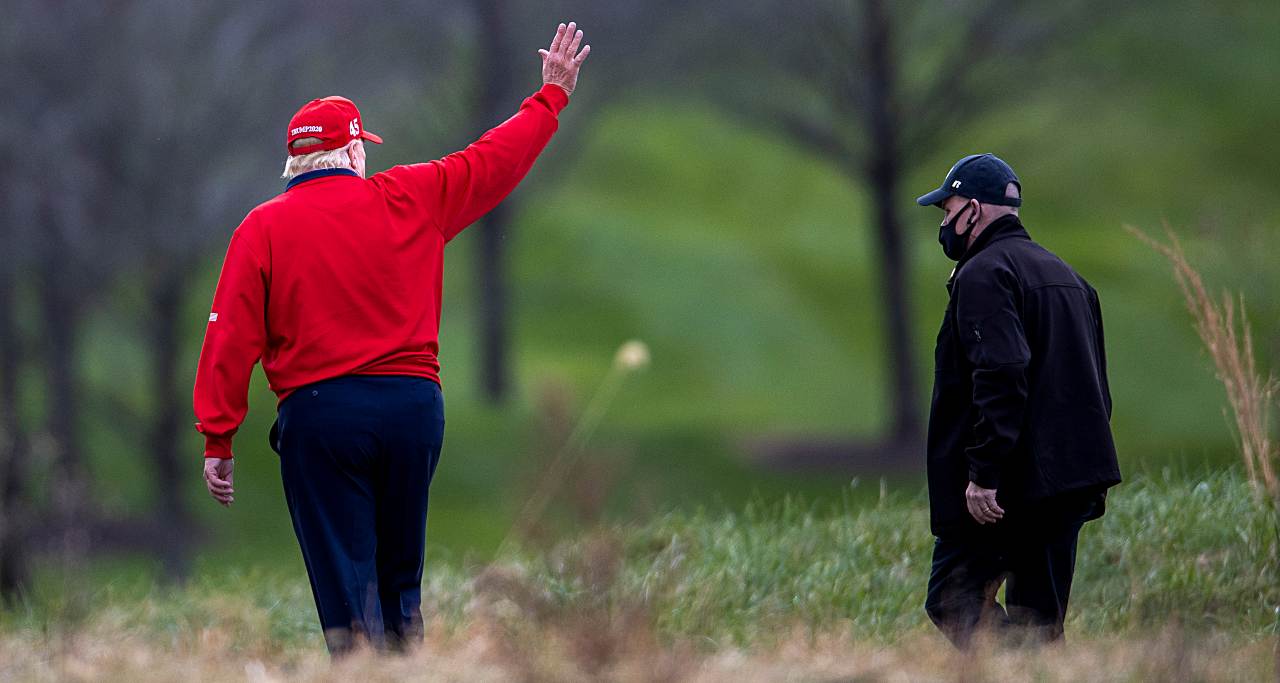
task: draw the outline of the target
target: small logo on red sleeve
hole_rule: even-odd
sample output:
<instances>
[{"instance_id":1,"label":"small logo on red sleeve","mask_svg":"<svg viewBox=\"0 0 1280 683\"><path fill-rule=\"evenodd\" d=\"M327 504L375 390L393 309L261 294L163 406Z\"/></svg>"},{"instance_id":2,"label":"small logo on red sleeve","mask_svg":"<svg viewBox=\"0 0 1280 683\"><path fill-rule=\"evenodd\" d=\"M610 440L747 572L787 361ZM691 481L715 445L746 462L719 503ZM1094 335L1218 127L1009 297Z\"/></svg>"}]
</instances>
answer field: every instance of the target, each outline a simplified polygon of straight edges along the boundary
<instances>
[{"instance_id":1,"label":"small logo on red sleeve","mask_svg":"<svg viewBox=\"0 0 1280 683\"><path fill-rule=\"evenodd\" d=\"M218 313L214 312L211 312L208 319L209 322L216 322L218 319Z\"/></svg>"}]
</instances>

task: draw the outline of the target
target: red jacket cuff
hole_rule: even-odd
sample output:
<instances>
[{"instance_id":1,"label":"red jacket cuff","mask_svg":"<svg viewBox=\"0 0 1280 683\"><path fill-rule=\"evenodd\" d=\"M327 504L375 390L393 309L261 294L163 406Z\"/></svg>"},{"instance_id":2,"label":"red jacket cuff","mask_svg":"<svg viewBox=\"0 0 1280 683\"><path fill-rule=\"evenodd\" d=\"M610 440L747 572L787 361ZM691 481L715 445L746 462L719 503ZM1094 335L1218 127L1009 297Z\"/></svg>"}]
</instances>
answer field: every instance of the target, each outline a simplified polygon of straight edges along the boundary
<instances>
[{"instance_id":1,"label":"red jacket cuff","mask_svg":"<svg viewBox=\"0 0 1280 683\"><path fill-rule=\"evenodd\" d=\"M553 114L558 115L567 105L569 101L569 94L561 87L554 84L544 84L537 94L542 96L547 105L551 108Z\"/></svg>"},{"instance_id":2,"label":"red jacket cuff","mask_svg":"<svg viewBox=\"0 0 1280 683\"><path fill-rule=\"evenodd\" d=\"M231 438L208 435L206 435L206 443L204 455L205 458L229 459L233 457L231 446Z\"/></svg>"}]
</instances>

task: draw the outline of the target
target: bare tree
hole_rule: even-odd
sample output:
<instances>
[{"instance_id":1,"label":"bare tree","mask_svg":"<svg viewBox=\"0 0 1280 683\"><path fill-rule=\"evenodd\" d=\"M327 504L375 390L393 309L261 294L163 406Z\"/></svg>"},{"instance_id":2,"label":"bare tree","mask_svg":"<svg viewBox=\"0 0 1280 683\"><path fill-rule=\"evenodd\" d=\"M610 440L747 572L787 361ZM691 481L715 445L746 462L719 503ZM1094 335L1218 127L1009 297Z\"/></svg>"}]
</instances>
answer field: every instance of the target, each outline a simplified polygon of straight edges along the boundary
<instances>
[{"instance_id":1,"label":"bare tree","mask_svg":"<svg viewBox=\"0 0 1280 683\"><path fill-rule=\"evenodd\" d=\"M29 454L29 435L20 414L19 376L25 364L26 348L18 325L18 269L22 262L21 198L12 191L17 184L2 176L9 174L11 158L0 158L0 185L4 190L5 213L0 223L0 243L6 244L0 262L0 600L13 600L27 587L29 579L29 543L30 507L28 466Z\"/></svg>"},{"instance_id":2,"label":"bare tree","mask_svg":"<svg viewBox=\"0 0 1280 683\"><path fill-rule=\"evenodd\" d=\"M622 0L606 3L534 3L523 0L477 0L472 4L476 29L476 45L472 79L476 85L470 108L474 119L493 125L510 115L521 98L531 92L539 66L535 49L548 41L558 21L576 20L591 36L614 53L614 58L593 59L585 97L575 93L575 112L587 109L651 75L638 59L628 59L617 56L647 43L683 4L667 0L644 2ZM490 402L499 403L506 398L512 382L510 285L508 281L508 242L521 202L518 194L495 207L477 227L475 268L480 352L479 364L482 393ZM581 126L562 127L554 147L571 152L582 133ZM541 168L555 165L544 161ZM644 54L636 48L633 55Z\"/></svg>"},{"instance_id":3,"label":"bare tree","mask_svg":"<svg viewBox=\"0 0 1280 683\"><path fill-rule=\"evenodd\" d=\"M6 154L22 160L22 173L39 181L23 183L23 201L29 203L30 235L36 236L30 263L41 320L39 356L45 395L45 435L52 454L51 484L54 513L50 536L67 552L74 554L84 545L82 530L89 498L88 475L82 448L80 409L84 399L76 364L85 314L118 263L118 254L102 231L103 210L111 201L103 167L100 134L109 130L112 123L102 116L103 95L110 85L93 78L105 68L96 58L110 47L117 19L106 6L87 7L67 2L19 2L5 11L22 29L6 35L6 51L13 59L7 64L19 96L12 113L14 128L25 131L24 140L40 140L40 145L24 145L20 151L9 146ZM4 144L13 146L18 141L11 136Z\"/></svg>"},{"instance_id":4,"label":"bare tree","mask_svg":"<svg viewBox=\"0 0 1280 683\"><path fill-rule=\"evenodd\" d=\"M146 135L126 134L111 168L119 197L111 224L137 246L129 276L142 279L147 307L139 329L153 366L149 393L154 401L143 442L154 476L157 511L165 521L157 548L170 575L184 574L194 529L183 493L197 455L179 450L182 435L189 429L189 372L178 365L191 324L182 313L196 269L267 186L280 154L271 149L225 144L227 140L249 140L273 114L295 104L290 88L277 87L302 64L304 48L315 36L315 28L305 24L290 26L297 3L237 3L212 6L151 0L134 3L126 25L131 67L122 74L114 119L123 121L148 117L148 112L164 112L150 117Z\"/></svg>"},{"instance_id":5,"label":"bare tree","mask_svg":"<svg viewBox=\"0 0 1280 683\"><path fill-rule=\"evenodd\" d=\"M500 402L505 398L510 382L509 339L509 287L507 275L505 245L514 207L512 201L505 201L494 208L477 228L476 267L478 299L481 383L483 394L492 402ZM486 44L477 51L476 78L478 85L475 101L475 110L483 121L501 121L518 82L515 78L517 57L510 22L514 20L510 0L477 0L474 5L481 35L486 36Z\"/></svg>"},{"instance_id":6,"label":"bare tree","mask_svg":"<svg viewBox=\"0 0 1280 683\"><path fill-rule=\"evenodd\" d=\"M11 144L0 143L0 601L17 600L30 583L30 536L32 516L30 432L22 415L20 378L28 365L30 347L19 321L22 274L30 268L33 258L34 191L32 177L21 173L17 149ZM12 65L21 54L18 37L21 29L19 23L10 23L0 30L0 61ZM0 126L7 130L15 130L31 103L25 101L22 105L0 108ZM0 69L0 92L18 92L21 79L17 68Z\"/></svg>"},{"instance_id":7,"label":"bare tree","mask_svg":"<svg viewBox=\"0 0 1280 683\"><path fill-rule=\"evenodd\" d=\"M27 131L42 144L33 147L12 136L0 143L3 157L22 160L23 179L6 178L9 205L28 207L22 215L8 211L5 234L39 235L23 266L33 272L43 341L36 359L42 369L46 439L52 450L51 507L40 532L71 558L84 553L91 542L157 551L173 575L184 571L194 524L184 502L193 454L180 452L181 437L189 428L189 373L179 366L189 329L183 310L193 273L273 180L280 151L242 143L300 101L301 81L289 77L309 68L320 73L335 60L309 57L321 40L319 26L295 22L303 13L296 2L205 5L133 0L89 6L66 2L22 2L6 12L23 29L0 32L13 91L26 94L7 112L10 129ZM110 422L131 435L141 433L138 452L152 467L157 514L131 520L112 520L95 509L80 433L87 391L80 372L84 322L111 284L124 280L141 285L146 308L121 314L138 317L139 338L152 362L149 411L134 415L123 401L107 398ZM23 363L11 313L15 291L6 279L1 306L0 401L15 395L13 367ZM4 501L18 501L25 472L4 480L17 490ZM3 273L10 281L16 272L10 257ZM14 416L12 434L28 433ZM9 451L23 443L21 439L6 441ZM21 458L0 461L20 469Z\"/></svg>"},{"instance_id":8,"label":"bare tree","mask_svg":"<svg viewBox=\"0 0 1280 683\"><path fill-rule=\"evenodd\" d=\"M1069 1L1050 6L1025 2L948 3L911 6L878 0L817 0L799 5L768 0L723 5L715 16L719 30L705 34L731 39L711 47L700 41L695 51L714 56L708 66L726 75L707 87L712 97L745 122L783 135L814 155L829 160L843 173L866 189L872 203L883 309L890 415L885 441L871 450L910 451L921 441L921 423L915 339L911 329L909 278L903 247L900 209L911 204L901 191L905 173L921 160L934 158L939 146L949 145L962 126L1000 104L1014 82L1034 83L1035 62L1064 30L1081 25L1080 3ZM784 448L790 456L838 462L847 460L849 444L791 444ZM779 17L786 17L787 29L778 28Z\"/></svg>"}]
</instances>

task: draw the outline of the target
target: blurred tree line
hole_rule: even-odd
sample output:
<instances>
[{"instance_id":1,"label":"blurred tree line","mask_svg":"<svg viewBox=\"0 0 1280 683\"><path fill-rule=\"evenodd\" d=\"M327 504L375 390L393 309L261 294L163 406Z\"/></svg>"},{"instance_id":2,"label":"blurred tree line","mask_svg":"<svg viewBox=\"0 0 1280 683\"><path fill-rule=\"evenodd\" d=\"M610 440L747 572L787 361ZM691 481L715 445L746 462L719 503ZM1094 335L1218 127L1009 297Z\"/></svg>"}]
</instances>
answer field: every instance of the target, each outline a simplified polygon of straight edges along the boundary
<instances>
[{"instance_id":1,"label":"blurred tree line","mask_svg":"<svg viewBox=\"0 0 1280 683\"><path fill-rule=\"evenodd\" d=\"M707 83L713 98L744 121L781 136L815 156L825 159L867 194L874 209L873 221L889 383L889 422L882 437L866 444L799 439L780 444L780 458L835 465L854 451L875 452L880 457L907 459L919 451L922 437L921 398L917 380L915 331L910 328L910 292L900 212L912 208L903 195L919 188L902 188L907 172L955 135L956 130L999 107L1011 86L1032 73L1053 48L1069 43L1072 33L1086 30L1095 22L1091 0L1069 0L1051 5L1038 2L894 3L883 0L813 2L790 18L795 25L779 26L782 4L766 2L728 3L716 13L724 28L711 34L712 44L700 46L712 57L718 77ZM758 49L734 49L747 43Z\"/></svg>"},{"instance_id":2,"label":"blurred tree line","mask_svg":"<svg viewBox=\"0 0 1280 683\"><path fill-rule=\"evenodd\" d=\"M387 126L372 117L371 129L388 134L388 153L404 162L457 149L506 117L537 84L537 48L547 43L558 20L577 19L595 48L569 116L585 124L585 112L654 91L716 103L724 115L773 134L826 160L872 203L884 331L890 420L874 447L909 450L920 442L922 401L912 349L916 348L900 215L917 188L902 188L904 178L968 122L989 114L1016 90L1040 86L1041 65L1084 43L1106 15L1097 1L891 3L884 0L553 1L497 0L361 3L318 1L183 3L148 0L78 3L65 0L14 0L0 29L0 90L12 95L0 113L7 134L0 145L0 505L0 592L11 596L27 582L33 553L73 558L98 549L141 550L159 555L172 575L182 576L202 535L185 501L200 455L180 450L190 428L191 344L202 328L185 310L202 265L222 249L244 213L271 194L263 189L283 158L281 129L298 106L313 97L347 93L369 112L387 112ZM473 229L482 393L497 404L510 394L512 372L507 240L521 211L519 191ZM84 427L89 413L102 416L148 467L153 506L141 517L103 509L91 478ZM119 341L86 337L87 322L103 314L146 347L145 404L86 388L82 348ZM586 126L566 124L531 183L559 182ZM788 453L840 457L856 444L790 443Z\"/></svg>"},{"instance_id":3,"label":"blurred tree line","mask_svg":"<svg viewBox=\"0 0 1280 683\"><path fill-rule=\"evenodd\" d=\"M509 0L381 3L375 10L354 2L193 3L135 0L89 4L39 0L14 3L0 35L0 85L15 97L0 115L5 126L24 132L0 142L3 163L0 283L0 592L11 597L28 582L32 555L44 551L72 561L96 549L157 553L173 576L183 575L200 534L185 500L195 455L178 449L189 426L192 368L179 366L192 330L183 310L201 264L221 249L245 212L263 198L263 180L283 159L279 130L299 104L356 82L355 90L415 106L409 143L434 149L457 148L510 115L539 82L537 48L548 42L563 14L537 3ZM111 290L125 283L138 295L127 309L110 311L146 346L148 405L131 405L119 395L92 395L85 392L82 346L114 341L85 338L86 325ZM485 219L475 267L489 399L501 401L509 388L507 284L503 248L516 209L514 197ZM144 517L118 517L97 504L83 427L88 410L105 414L152 472L153 506ZM636 50L642 30L664 16L665 3L618 3L579 11L574 17L617 50ZM599 76L591 98L598 100L632 74L618 70L613 81Z\"/></svg>"}]
</instances>

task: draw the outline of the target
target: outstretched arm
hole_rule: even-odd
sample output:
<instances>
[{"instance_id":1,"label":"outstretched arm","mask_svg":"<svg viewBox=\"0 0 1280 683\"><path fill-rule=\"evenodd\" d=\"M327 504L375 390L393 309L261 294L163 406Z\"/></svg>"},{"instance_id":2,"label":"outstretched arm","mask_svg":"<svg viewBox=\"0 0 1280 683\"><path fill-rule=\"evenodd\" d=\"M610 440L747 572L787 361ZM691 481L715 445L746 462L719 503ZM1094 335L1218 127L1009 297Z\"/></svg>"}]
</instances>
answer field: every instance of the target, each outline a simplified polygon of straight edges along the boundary
<instances>
[{"instance_id":1,"label":"outstretched arm","mask_svg":"<svg viewBox=\"0 0 1280 683\"><path fill-rule=\"evenodd\" d=\"M465 149L433 162L395 167L372 177L391 196L404 196L408 201L426 203L427 221L434 223L448 241L501 202L523 179L558 127L558 116L576 87L579 70L590 52L590 45L582 46L583 33L571 22L560 26L548 49L538 51L542 56L543 87L525 101L514 116L491 130Z\"/></svg>"}]
</instances>

